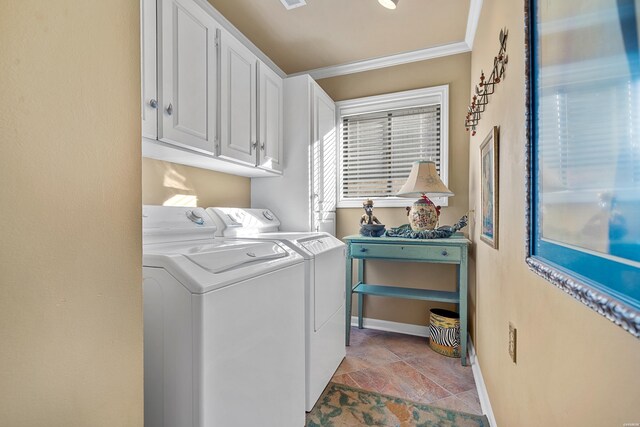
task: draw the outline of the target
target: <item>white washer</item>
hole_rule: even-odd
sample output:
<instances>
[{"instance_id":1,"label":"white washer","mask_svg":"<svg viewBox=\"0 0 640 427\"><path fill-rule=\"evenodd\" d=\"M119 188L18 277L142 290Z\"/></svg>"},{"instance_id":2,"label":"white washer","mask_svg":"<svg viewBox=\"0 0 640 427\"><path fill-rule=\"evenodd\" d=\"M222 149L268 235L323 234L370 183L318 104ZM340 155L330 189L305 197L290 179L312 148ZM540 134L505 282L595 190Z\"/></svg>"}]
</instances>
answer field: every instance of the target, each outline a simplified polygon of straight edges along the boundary
<instances>
[{"instance_id":1,"label":"white washer","mask_svg":"<svg viewBox=\"0 0 640 427\"><path fill-rule=\"evenodd\" d=\"M301 427L305 424L304 397L304 267L303 258L281 242L214 239L215 225L202 208L143 206L143 228L145 427L182 427L244 427L248 426Z\"/></svg>"},{"instance_id":2,"label":"white washer","mask_svg":"<svg viewBox=\"0 0 640 427\"><path fill-rule=\"evenodd\" d=\"M299 253L305 260L305 328L306 382L305 407L307 411L311 410L345 356L345 271L346 245L329 234L321 232L279 232L280 221L269 209L208 208L207 211L217 225L217 234L226 238L236 238L266 240L279 240Z\"/></svg>"}]
</instances>

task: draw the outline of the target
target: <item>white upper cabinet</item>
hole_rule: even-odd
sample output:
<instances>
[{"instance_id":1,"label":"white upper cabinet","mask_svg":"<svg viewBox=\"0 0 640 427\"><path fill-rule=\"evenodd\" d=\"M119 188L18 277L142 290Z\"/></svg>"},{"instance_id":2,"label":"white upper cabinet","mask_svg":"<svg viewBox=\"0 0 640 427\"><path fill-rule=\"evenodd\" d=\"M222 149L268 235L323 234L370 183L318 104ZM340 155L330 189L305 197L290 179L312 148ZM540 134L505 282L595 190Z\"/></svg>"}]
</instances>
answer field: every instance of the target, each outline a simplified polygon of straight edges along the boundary
<instances>
[{"instance_id":1,"label":"white upper cabinet","mask_svg":"<svg viewBox=\"0 0 640 427\"><path fill-rule=\"evenodd\" d=\"M282 172L283 168L283 79L261 62L259 65L259 135L258 166L262 168L278 172Z\"/></svg>"},{"instance_id":2,"label":"white upper cabinet","mask_svg":"<svg viewBox=\"0 0 640 427\"><path fill-rule=\"evenodd\" d=\"M251 205L255 207L270 208L281 221L281 231L325 231L335 235L337 154L338 145L336 127L335 103L308 74L284 79L283 112L285 125L283 129L284 150L287 159L284 163L285 168L283 174L277 177L251 179Z\"/></svg>"},{"instance_id":3,"label":"white upper cabinet","mask_svg":"<svg viewBox=\"0 0 640 427\"><path fill-rule=\"evenodd\" d=\"M141 0L141 54L142 90L142 133L145 138L157 139L158 112L157 95L157 75L156 14L156 0Z\"/></svg>"},{"instance_id":4,"label":"white upper cabinet","mask_svg":"<svg viewBox=\"0 0 640 427\"><path fill-rule=\"evenodd\" d=\"M216 40L219 30L215 20L192 0L158 0L160 29L158 33L159 51L159 96L158 103L160 124L158 128L159 140L209 154L215 154L217 106L217 55Z\"/></svg>"},{"instance_id":5,"label":"white upper cabinet","mask_svg":"<svg viewBox=\"0 0 640 427\"><path fill-rule=\"evenodd\" d=\"M271 61L230 24L205 0L140 0L141 11L142 137L142 153L145 157L250 177L280 176L283 170L283 79L267 65Z\"/></svg>"},{"instance_id":6,"label":"white upper cabinet","mask_svg":"<svg viewBox=\"0 0 640 427\"><path fill-rule=\"evenodd\" d=\"M256 166L257 132L257 57L240 42L223 30L220 42L221 53L220 74L221 126L220 157L226 159Z\"/></svg>"}]
</instances>

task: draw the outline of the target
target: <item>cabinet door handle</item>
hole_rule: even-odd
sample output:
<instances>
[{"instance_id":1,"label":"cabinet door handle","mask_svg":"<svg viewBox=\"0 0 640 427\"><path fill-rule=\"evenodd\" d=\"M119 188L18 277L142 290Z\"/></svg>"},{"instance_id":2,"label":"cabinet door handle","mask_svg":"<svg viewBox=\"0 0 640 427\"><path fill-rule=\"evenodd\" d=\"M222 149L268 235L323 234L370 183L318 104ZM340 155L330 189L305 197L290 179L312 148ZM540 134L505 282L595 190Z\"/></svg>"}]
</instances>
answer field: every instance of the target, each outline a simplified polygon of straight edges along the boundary
<instances>
[{"instance_id":1,"label":"cabinet door handle","mask_svg":"<svg viewBox=\"0 0 640 427\"><path fill-rule=\"evenodd\" d=\"M262 151L266 150L265 149L265 143L262 143L261 146L260 145Z\"/></svg>"},{"instance_id":2,"label":"cabinet door handle","mask_svg":"<svg viewBox=\"0 0 640 427\"><path fill-rule=\"evenodd\" d=\"M256 149L258 144L257 142L252 142L251 145L253 148L254 149Z\"/></svg>"},{"instance_id":3,"label":"cabinet door handle","mask_svg":"<svg viewBox=\"0 0 640 427\"><path fill-rule=\"evenodd\" d=\"M449 253L445 250L444 249L441 253L442 256L447 256L448 254Z\"/></svg>"},{"instance_id":4,"label":"cabinet door handle","mask_svg":"<svg viewBox=\"0 0 640 427\"><path fill-rule=\"evenodd\" d=\"M367 248L362 248L361 247L360 252L367 252Z\"/></svg>"},{"instance_id":5,"label":"cabinet door handle","mask_svg":"<svg viewBox=\"0 0 640 427\"><path fill-rule=\"evenodd\" d=\"M166 110L168 115L172 115L173 109L172 103L170 103Z\"/></svg>"},{"instance_id":6,"label":"cabinet door handle","mask_svg":"<svg viewBox=\"0 0 640 427\"><path fill-rule=\"evenodd\" d=\"M153 109L157 108L157 100L155 99L150 99L149 102L150 107L155 108Z\"/></svg>"}]
</instances>

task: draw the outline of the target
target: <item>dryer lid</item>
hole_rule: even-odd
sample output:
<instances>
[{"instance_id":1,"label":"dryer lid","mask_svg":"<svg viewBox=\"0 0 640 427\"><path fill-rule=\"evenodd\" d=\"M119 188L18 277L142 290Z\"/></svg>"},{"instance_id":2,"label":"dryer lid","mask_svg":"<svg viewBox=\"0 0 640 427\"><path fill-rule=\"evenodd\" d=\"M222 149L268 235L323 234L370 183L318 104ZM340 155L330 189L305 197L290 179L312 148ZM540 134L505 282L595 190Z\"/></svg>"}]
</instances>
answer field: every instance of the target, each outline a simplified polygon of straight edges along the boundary
<instances>
[{"instance_id":1,"label":"dryer lid","mask_svg":"<svg viewBox=\"0 0 640 427\"><path fill-rule=\"evenodd\" d=\"M310 236L303 239L299 239L297 242L310 253L315 255L331 250L335 248L344 248L346 245L342 242L336 238L326 233L322 233L321 235Z\"/></svg>"}]
</instances>

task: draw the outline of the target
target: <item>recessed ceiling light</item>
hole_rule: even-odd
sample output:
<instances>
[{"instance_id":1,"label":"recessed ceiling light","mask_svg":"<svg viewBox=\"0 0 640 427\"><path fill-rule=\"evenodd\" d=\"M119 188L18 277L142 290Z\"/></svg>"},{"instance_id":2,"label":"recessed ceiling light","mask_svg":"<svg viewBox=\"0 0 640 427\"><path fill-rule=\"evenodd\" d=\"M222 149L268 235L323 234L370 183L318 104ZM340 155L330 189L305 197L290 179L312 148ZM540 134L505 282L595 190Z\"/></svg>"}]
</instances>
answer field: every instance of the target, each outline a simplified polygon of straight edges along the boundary
<instances>
[{"instance_id":1,"label":"recessed ceiling light","mask_svg":"<svg viewBox=\"0 0 640 427\"><path fill-rule=\"evenodd\" d=\"M379 3L386 8L391 9L396 9L399 0L378 0Z\"/></svg>"},{"instance_id":2,"label":"recessed ceiling light","mask_svg":"<svg viewBox=\"0 0 640 427\"><path fill-rule=\"evenodd\" d=\"M284 5L287 10L289 10L302 6L306 5L306 1L304 0L281 0L282 4Z\"/></svg>"}]
</instances>

